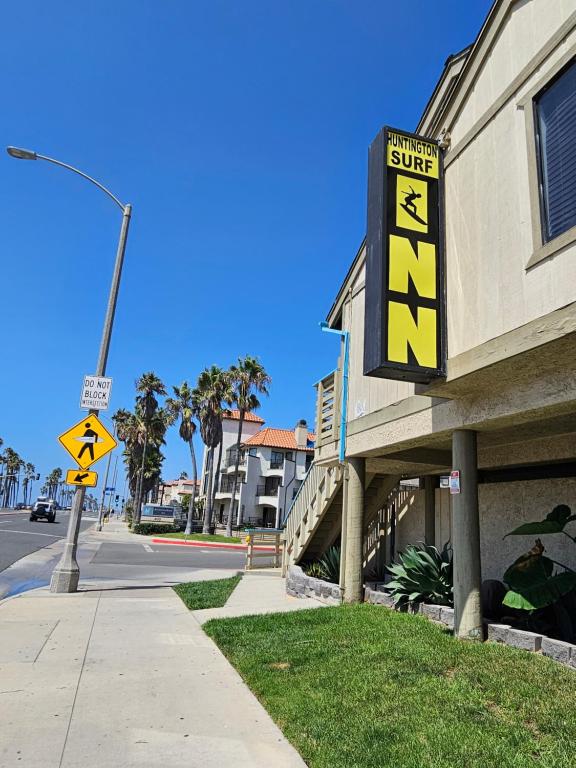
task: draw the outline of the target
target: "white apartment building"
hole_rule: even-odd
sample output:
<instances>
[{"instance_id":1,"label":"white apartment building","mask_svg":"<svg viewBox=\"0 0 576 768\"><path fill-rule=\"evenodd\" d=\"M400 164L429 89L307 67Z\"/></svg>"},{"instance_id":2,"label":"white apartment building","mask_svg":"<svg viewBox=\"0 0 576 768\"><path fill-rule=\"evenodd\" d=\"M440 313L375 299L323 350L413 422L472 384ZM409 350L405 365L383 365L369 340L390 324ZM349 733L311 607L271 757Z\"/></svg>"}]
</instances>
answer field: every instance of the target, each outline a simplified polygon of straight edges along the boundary
<instances>
[{"instance_id":1,"label":"white apartment building","mask_svg":"<svg viewBox=\"0 0 576 768\"><path fill-rule=\"evenodd\" d=\"M242 522L265 527L279 527L285 518L287 511L296 495L311 463L314 450L314 434L309 431L305 420L300 420L293 430L265 427L244 438L240 450L239 477L236 491L237 505L241 510ZM235 441L227 446L224 442L222 465L216 493L215 513L218 524L226 522L231 508L237 445Z\"/></svg>"},{"instance_id":2,"label":"white apartment building","mask_svg":"<svg viewBox=\"0 0 576 768\"><path fill-rule=\"evenodd\" d=\"M234 461L228 467L228 463L233 457L232 448L238 444L239 410L227 410L222 421L222 449L221 472L227 471L228 476L233 469ZM257 433L265 423L261 417L253 413L247 413L244 418L241 439L245 441ZM202 463L200 490L200 496L205 498L208 482L208 450L204 448ZM230 498L230 493L223 495L217 492L216 499L216 511L220 510L220 504ZM220 448L216 448L215 452L214 465L214 475L217 475L217 460ZM219 513L216 519L220 519Z\"/></svg>"}]
</instances>

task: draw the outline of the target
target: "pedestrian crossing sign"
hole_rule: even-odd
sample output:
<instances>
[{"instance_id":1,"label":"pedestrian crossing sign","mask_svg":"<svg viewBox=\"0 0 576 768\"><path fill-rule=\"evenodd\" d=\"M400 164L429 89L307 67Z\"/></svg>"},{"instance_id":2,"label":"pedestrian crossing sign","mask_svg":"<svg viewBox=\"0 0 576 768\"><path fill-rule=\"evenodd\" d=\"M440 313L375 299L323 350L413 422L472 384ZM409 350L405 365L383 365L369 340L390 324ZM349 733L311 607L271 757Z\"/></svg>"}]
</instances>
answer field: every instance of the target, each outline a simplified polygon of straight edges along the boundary
<instances>
[{"instance_id":1,"label":"pedestrian crossing sign","mask_svg":"<svg viewBox=\"0 0 576 768\"><path fill-rule=\"evenodd\" d=\"M66 479L66 484L71 485L89 487L96 487L98 480L98 476L96 472L90 471L84 471L77 469L73 470L67 470Z\"/></svg>"},{"instance_id":2,"label":"pedestrian crossing sign","mask_svg":"<svg viewBox=\"0 0 576 768\"><path fill-rule=\"evenodd\" d=\"M84 470L88 468L116 447L117 443L115 439L108 431L97 417L93 415L88 415L60 436L58 440L69 453L80 468Z\"/></svg>"}]
</instances>

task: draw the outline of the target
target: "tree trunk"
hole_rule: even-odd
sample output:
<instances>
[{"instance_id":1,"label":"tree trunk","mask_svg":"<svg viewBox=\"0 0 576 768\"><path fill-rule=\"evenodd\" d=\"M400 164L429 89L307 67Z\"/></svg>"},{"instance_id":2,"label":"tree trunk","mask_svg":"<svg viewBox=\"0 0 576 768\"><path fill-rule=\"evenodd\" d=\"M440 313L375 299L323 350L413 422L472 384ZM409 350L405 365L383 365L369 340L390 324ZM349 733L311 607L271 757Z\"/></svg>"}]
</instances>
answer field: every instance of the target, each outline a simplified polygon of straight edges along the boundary
<instances>
[{"instance_id":1,"label":"tree trunk","mask_svg":"<svg viewBox=\"0 0 576 768\"><path fill-rule=\"evenodd\" d=\"M148 439L148 435L146 431L145 436L140 472L138 481L136 498L133 513L133 525L140 523L141 513L142 494L144 481L144 473L146 456Z\"/></svg>"},{"instance_id":2,"label":"tree trunk","mask_svg":"<svg viewBox=\"0 0 576 768\"><path fill-rule=\"evenodd\" d=\"M209 464L208 471L208 480L206 492L206 497L203 527L203 534L208 534L210 530L210 526L212 515L212 492L213 474L214 452L214 447L209 448L208 460Z\"/></svg>"},{"instance_id":3,"label":"tree trunk","mask_svg":"<svg viewBox=\"0 0 576 768\"><path fill-rule=\"evenodd\" d=\"M240 408L239 417L240 415L239 422L236 451L235 469L232 494L231 499L230 513L228 519L226 533L228 537L232 537L232 524L235 512L236 492L238 481L238 476L240 456L240 447L242 436L242 431L244 420L245 410ZM238 505L237 525L239 526L241 522L241 512L240 505Z\"/></svg>"},{"instance_id":4,"label":"tree trunk","mask_svg":"<svg viewBox=\"0 0 576 768\"><path fill-rule=\"evenodd\" d=\"M194 447L193 442L193 438L190 438L189 445L192 465L193 481L193 485L188 513L186 529L184 534L189 535L192 531L192 521L196 497L197 471L197 467Z\"/></svg>"},{"instance_id":5,"label":"tree trunk","mask_svg":"<svg viewBox=\"0 0 576 768\"><path fill-rule=\"evenodd\" d=\"M212 496L212 501L213 517L215 517L216 511L215 513L216 506L215 508L216 501L215 497L219 486L223 445L223 440L221 439L219 446L218 456L216 469L215 478L213 485Z\"/></svg>"}]
</instances>

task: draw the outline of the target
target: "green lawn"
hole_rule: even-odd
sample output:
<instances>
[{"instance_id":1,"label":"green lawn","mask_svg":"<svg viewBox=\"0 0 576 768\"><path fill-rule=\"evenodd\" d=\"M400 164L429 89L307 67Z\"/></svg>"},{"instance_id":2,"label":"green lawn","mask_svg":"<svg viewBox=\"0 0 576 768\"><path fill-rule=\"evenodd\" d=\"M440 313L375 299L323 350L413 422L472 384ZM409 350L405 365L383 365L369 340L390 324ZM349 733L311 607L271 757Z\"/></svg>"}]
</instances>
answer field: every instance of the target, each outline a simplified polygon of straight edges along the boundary
<instances>
[{"instance_id":1,"label":"green lawn","mask_svg":"<svg viewBox=\"0 0 576 768\"><path fill-rule=\"evenodd\" d=\"M242 577L239 575L231 578L205 581L185 583L174 586L173 588L190 610L221 607L224 605Z\"/></svg>"},{"instance_id":2,"label":"green lawn","mask_svg":"<svg viewBox=\"0 0 576 768\"><path fill-rule=\"evenodd\" d=\"M186 535L182 532L174 532L176 533L168 532L170 533L154 534L147 534L156 538L170 538L192 540L212 542L241 543L242 539L239 537L229 537L219 534L192 534Z\"/></svg>"},{"instance_id":3,"label":"green lawn","mask_svg":"<svg viewBox=\"0 0 576 768\"><path fill-rule=\"evenodd\" d=\"M311 768L543 768L573 768L576 764L576 673L545 658L496 644L474 644L455 640L447 631L421 617L390 611L366 604L271 615L209 621L203 628L222 649Z\"/></svg>"}]
</instances>

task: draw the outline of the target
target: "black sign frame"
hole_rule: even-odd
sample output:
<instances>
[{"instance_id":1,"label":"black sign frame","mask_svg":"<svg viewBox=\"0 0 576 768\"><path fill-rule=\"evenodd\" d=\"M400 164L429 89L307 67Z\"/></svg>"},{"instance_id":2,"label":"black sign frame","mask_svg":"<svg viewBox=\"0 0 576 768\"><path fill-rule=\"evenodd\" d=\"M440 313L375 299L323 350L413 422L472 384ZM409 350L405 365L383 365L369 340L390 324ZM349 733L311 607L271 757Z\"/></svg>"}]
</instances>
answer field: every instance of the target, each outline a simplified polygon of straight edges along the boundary
<instances>
[{"instance_id":1,"label":"black sign frame","mask_svg":"<svg viewBox=\"0 0 576 768\"><path fill-rule=\"evenodd\" d=\"M444 173L441 150L437 141L385 125L372 143L369 150L367 236L366 249L364 355L364 375L424 384L446 376L447 342L446 317L444 198ZM401 168L401 175L427 182L428 188L428 233L417 233L396 227L396 176L398 171L388 166L387 157L389 132L417 141L435 145L438 149L438 179ZM415 321L418 306L432 308L436 311L436 368L419 365L409 344L407 364L390 360L388 354L389 329L388 324L389 302L395 300L407 305ZM420 296L411 278L408 279L408 293L399 294L389 289L390 234L408 239L415 251L418 242L434 244L436 251L436 299L431 299Z\"/></svg>"}]
</instances>

